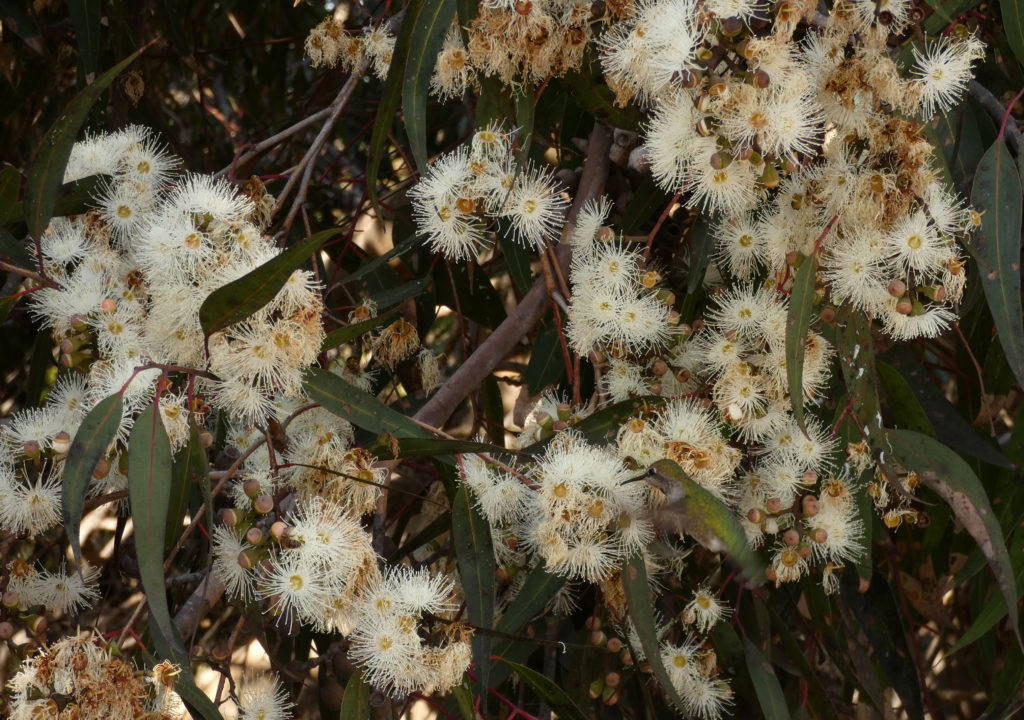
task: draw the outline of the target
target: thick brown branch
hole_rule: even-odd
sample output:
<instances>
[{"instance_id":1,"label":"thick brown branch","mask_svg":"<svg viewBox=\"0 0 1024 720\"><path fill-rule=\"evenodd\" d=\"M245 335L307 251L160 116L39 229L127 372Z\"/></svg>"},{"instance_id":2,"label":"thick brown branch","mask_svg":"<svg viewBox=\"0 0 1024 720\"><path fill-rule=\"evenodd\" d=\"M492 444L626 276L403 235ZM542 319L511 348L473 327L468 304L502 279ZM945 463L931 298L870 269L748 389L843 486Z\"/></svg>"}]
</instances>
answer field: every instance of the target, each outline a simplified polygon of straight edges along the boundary
<instances>
[{"instance_id":1,"label":"thick brown branch","mask_svg":"<svg viewBox=\"0 0 1024 720\"><path fill-rule=\"evenodd\" d=\"M997 125L1001 125L1009 110L1003 107L1001 103L993 93L974 79L968 82L968 92L989 114ZM1005 129L1005 138L1010 148L1015 154L1019 153L1021 133L1017 126L1014 118L1010 117Z\"/></svg>"},{"instance_id":2,"label":"thick brown branch","mask_svg":"<svg viewBox=\"0 0 1024 720\"><path fill-rule=\"evenodd\" d=\"M488 336L445 383L415 415L415 420L441 428L461 402L502 362L515 346L540 320L549 305L549 297L543 276L537 279L529 292L492 334ZM612 136L610 128L597 122L589 138L587 157L575 200L567 216L566 225L571 227L584 203L600 196L604 189L609 167L608 153ZM555 256L566 275L571 255L571 247L566 241L556 249Z\"/></svg>"}]
</instances>

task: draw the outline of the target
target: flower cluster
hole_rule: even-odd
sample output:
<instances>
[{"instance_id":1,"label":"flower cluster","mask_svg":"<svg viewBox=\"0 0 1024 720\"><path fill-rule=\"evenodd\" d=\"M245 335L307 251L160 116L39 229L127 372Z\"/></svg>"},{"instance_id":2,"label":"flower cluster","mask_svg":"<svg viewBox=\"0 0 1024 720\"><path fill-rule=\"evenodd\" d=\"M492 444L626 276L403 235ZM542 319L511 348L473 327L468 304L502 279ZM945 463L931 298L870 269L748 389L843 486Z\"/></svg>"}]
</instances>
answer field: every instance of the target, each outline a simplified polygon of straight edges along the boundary
<instances>
[{"instance_id":1,"label":"flower cluster","mask_svg":"<svg viewBox=\"0 0 1024 720\"><path fill-rule=\"evenodd\" d=\"M535 249L543 248L546 243L558 239L568 203L558 189L550 170L540 167L518 167L513 156L516 140L515 132L504 132L499 125L493 124L474 133L469 147L463 146L435 160L426 175L409 192L419 233L426 236L430 248L453 260L470 258L489 241L488 228L493 219L507 222L507 234L520 244Z\"/></svg>"},{"instance_id":2,"label":"flower cluster","mask_svg":"<svg viewBox=\"0 0 1024 720\"><path fill-rule=\"evenodd\" d=\"M446 693L460 680L471 656L467 630L451 619L454 585L443 576L397 566L381 573L371 537L353 513L314 494L305 500L300 492L295 508L285 520L268 524L258 519L274 506L264 494L224 514L225 523L216 527L213 540L214 570L232 596L250 602L260 597L280 622L305 624L321 632L338 632L347 635L351 644L349 658L363 668L366 681L398 697L413 691ZM434 631L427 626L439 621L440 640L428 641ZM252 486L250 496L262 490ZM269 502L261 506L261 496Z\"/></svg>"},{"instance_id":3,"label":"flower cluster","mask_svg":"<svg viewBox=\"0 0 1024 720\"><path fill-rule=\"evenodd\" d=\"M160 720L178 720L186 715L184 707L173 688L179 669L168 663L157 664L151 671L144 672L137 670L123 658L113 655L98 639L84 637L66 637L51 645L42 647L24 661L8 686L10 690L10 711L12 720L32 720L45 717L74 717L83 720L108 720L114 718Z\"/></svg>"},{"instance_id":4,"label":"flower cluster","mask_svg":"<svg viewBox=\"0 0 1024 720\"><path fill-rule=\"evenodd\" d=\"M847 303L876 315L895 340L936 335L949 325L964 285L963 259L956 242L972 225L971 213L943 186L931 164L932 146L921 134L923 120L955 103L969 79L971 62L981 56L981 43L973 37L943 39L916 53L911 78L904 78L886 50L886 39L907 24L907 3L898 3L877 18L865 4L845 0L837 4L820 29L812 29L801 41L794 38L797 21L814 6L781 2L771 23L758 3L699 3L695 0L654 0L638 4L635 15L606 33L601 40L605 75L621 102L637 101L652 108L644 142L653 177L667 191L683 193L687 203L723 215L715 231L721 268L739 281L749 281L762 271L785 285L799 256L819 254L824 283L834 304Z\"/></svg>"},{"instance_id":5,"label":"flower cluster","mask_svg":"<svg viewBox=\"0 0 1024 720\"><path fill-rule=\"evenodd\" d=\"M99 569L91 566L83 567L81 572L73 571L69 572L64 565L55 573L40 567L33 567L21 560L13 560L8 566L8 571L5 595L9 606L16 606L22 611L27 611L34 607L43 606L48 612L75 613L80 609L89 608L99 598L99 592L96 586L100 573Z\"/></svg>"},{"instance_id":6,"label":"flower cluster","mask_svg":"<svg viewBox=\"0 0 1024 720\"><path fill-rule=\"evenodd\" d=\"M344 71L352 72L366 60L376 76L381 80L386 80L392 59L396 38L387 23L372 27L368 27L360 34L353 34L346 31L343 26L332 18L328 17L312 30L305 42L305 50L313 67L330 67L341 66Z\"/></svg>"}]
</instances>

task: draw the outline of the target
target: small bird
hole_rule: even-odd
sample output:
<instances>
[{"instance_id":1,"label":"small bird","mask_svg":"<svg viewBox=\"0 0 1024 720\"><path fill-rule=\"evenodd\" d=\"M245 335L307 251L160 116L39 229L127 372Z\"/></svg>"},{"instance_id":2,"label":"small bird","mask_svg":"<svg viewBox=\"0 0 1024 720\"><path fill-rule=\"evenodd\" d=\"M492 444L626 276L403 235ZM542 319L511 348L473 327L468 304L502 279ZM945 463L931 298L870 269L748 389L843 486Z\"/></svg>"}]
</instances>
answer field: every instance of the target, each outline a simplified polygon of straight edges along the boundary
<instances>
[{"instance_id":1,"label":"small bird","mask_svg":"<svg viewBox=\"0 0 1024 720\"><path fill-rule=\"evenodd\" d=\"M725 552L738 564L750 583L759 585L763 577L763 568L757 556L750 547L743 527L733 511L729 507L707 490L689 478L677 463L666 458L656 462L643 474L630 481L646 480L665 495L666 502L652 511L652 523L662 531L677 533L684 532L694 538L704 547L713 552Z\"/></svg>"}]
</instances>

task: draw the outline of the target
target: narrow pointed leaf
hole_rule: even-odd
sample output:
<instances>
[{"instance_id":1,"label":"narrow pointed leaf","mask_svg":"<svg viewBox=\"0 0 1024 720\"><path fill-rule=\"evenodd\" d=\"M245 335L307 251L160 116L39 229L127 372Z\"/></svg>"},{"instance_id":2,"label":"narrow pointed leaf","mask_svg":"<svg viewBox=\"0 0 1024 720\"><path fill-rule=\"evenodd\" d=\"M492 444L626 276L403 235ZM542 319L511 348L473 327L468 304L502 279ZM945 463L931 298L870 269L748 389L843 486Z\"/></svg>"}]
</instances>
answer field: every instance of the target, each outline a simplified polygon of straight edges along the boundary
<instances>
[{"instance_id":1,"label":"narrow pointed leaf","mask_svg":"<svg viewBox=\"0 0 1024 720\"><path fill-rule=\"evenodd\" d=\"M29 236L38 238L42 236L53 214L58 191L63 182L64 173L73 145L90 109L113 80L156 40L154 40L132 54L99 77L76 96L48 131L34 157L28 177L25 207Z\"/></svg>"},{"instance_id":2,"label":"narrow pointed leaf","mask_svg":"<svg viewBox=\"0 0 1024 720\"><path fill-rule=\"evenodd\" d=\"M790 718L790 716L782 688L771 664L765 656L749 638L745 636L743 642L746 665L756 693L759 707L764 717L770 720Z\"/></svg>"},{"instance_id":3,"label":"narrow pointed leaf","mask_svg":"<svg viewBox=\"0 0 1024 720\"><path fill-rule=\"evenodd\" d=\"M907 382L895 368L885 362L877 361L876 365L881 383L894 423L900 427L922 433L934 438L936 437L935 431L926 413Z\"/></svg>"},{"instance_id":4,"label":"narrow pointed leaf","mask_svg":"<svg viewBox=\"0 0 1024 720\"><path fill-rule=\"evenodd\" d=\"M532 348L524 379L531 394L535 395L539 394L547 387L557 382L565 374L565 358L562 352L558 331L553 322L541 327Z\"/></svg>"},{"instance_id":5,"label":"narrow pointed leaf","mask_svg":"<svg viewBox=\"0 0 1024 720\"><path fill-rule=\"evenodd\" d=\"M552 680L541 673L526 666L502 658L501 660L509 665L557 715L559 719L564 718L574 720L585 720L586 716L567 694Z\"/></svg>"},{"instance_id":6,"label":"narrow pointed leaf","mask_svg":"<svg viewBox=\"0 0 1024 720\"><path fill-rule=\"evenodd\" d=\"M362 680L362 673L360 669L356 669L346 683L340 711L340 720L370 720L370 709L369 702L372 688Z\"/></svg>"},{"instance_id":7,"label":"narrow pointed leaf","mask_svg":"<svg viewBox=\"0 0 1024 720\"><path fill-rule=\"evenodd\" d=\"M241 277L214 291L205 299L200 309L200 322L205 336L207 336L245 319L273 300L295 269L302 265L324 242L340 232L336 227L312 235Z\"/></svg>"},{"instance_id":8,"label":"narrow pointed leaf","mask_svg":"<svg viewBox=\"0 0 1024 720\"><path fill-rule=\"evenodd\" d=\"M172 478L172 459L169 440L159 413L151 403L138 417L133 427L129 441L129 465L128 470L129 494L137 557L142 584L146 593L150 615L155 629L154 642L161 656L179 662L188 657L171 618L165 590L164 555L165 547L164 542Z\"/></svg>"},{"instance_id":9,"label":"narrow pointed leaf","mask_svg":"<svg viewBox=\"0 0 1024 720\"><path fill-rule=\"evenodd\" d=\"M0 170L0 227L4 226L13 214L17 203L21 180L21 175L17 168L11 166L7 166Z\"/></svg>"},{"instance_id":10,"label":"narrow pointed leaf","mask_svg":"<svg viewBox=\"0 0 1024 720\"><path fill-rule=\"evenodd\" d=\"M381 315L337 329L327 334L321 346L321 350L328 350L353 340L375 329L379 326L391 320L398 314L399 310L395 309Z\"/></svg>"},{"instance_id":11,"label":"narrow pointed leaf","mask_svg":"<svg viewBox=\"0 0 1024 720\"><path fill-rule=\"evenodd\" d=\"M303 386L312 399L336 415L351 422L355 425L371 432L378 433L388 432L393 435L405 437L434 438L432 434L414 423L401 413L385 405L374 397L350 384L330 371L313 368L308 371Z\"/></svg>"},{"instance_id":12,"label":"narrow pointed leaf","mask_svg":"<svg viewBox=\"0 0 1024 720\"><path fill-rule=\"evenodd\" d=\"M455 549L460 578L464 589L467 613L470 624L480 628L491 629L493 624L494 607L495 569L490 527L476 509L469 495L469 489L461 482L457 487L453 501L451 523L453 544ZM491 637L477 632L472 639L473 656L476 667L482 712L486 717L487 693L490 672Z\"/></svg>"},{"instance_id":13,"label":"narrow pointed leaf","mask_svg":"<svg viewBox=\"0 0 1024 720\"><path fill-rule=\"evenodd\" d=\"M1010 46L1019 63L1024 67L1024 4L1016 0L1001 0L1000 7L1002 15L1003 27Z\"/></svg>"},{"instance_id":14,"label":"narrow pointed leaf","mask_svg":"<svg viewBox=\"0 0 1024 720\"><path fill-rule=\"evenodd\" d=\"M539 565L533 569L520 591L497 623L496 629L502 632L515 633L522 629L529 621L541 613L554 596L565 586L566 580L545 570L543 566Z\"/></svg>"},{"instance_id":15,"label":"narrow pointed leaf","mask_svg":"<svg viewBox=\"0 0 1024 720\"><path fill-rule=\"evenodd\" d=\"M1011 627L1020 640L1017 604L1017 594L1014 572L1001 528L984 488L969 465L952 450L926 435L908 430L887 430L887 438L895 458L905 468L918 472L923 482L947 502L956 516L975 540L987 559L1002 593L1008 610Z\"/></svg>"},{"instance_id":16,"label":"narrow pointed leaf","mask_svg":"<svg viewBox=\"0 0 1024 720\"><path fill-rule=\"evenodd\" d=\"M101 18L102 10L100 0L67 0L68 11L72 21L78 46L79 63L78 74L80 84L88 82L96 71L100 47Z\"/></svg>"},{"instance_id":17,"label":"narrow pointed leaf","mask_svg":"<svg viewBox=\"0 0 1024 720\"><path fill-rule=\"evenodd\" d=\"M384 150L392 129L392 124L400 106L412 35L416 19L424 8L425 0L412 0L406 7L405 16L398 31L387 76L383 86L367 154L367 193L380 218L377 188L380 166L384 157Z\"/></svg>"},{"instance_id":18,"label":"narrow pointed leaf","mask_svg":"<svg viewBox=\"0 0 1024 720\"><path fill-rule=\"evenodd\" d=\"M653 673L673 705L680 710L686 707L671 680L662 660L658 635L645 563L642 555L634 554L624 562L621 571L621 578L629 612L638 636L645 658L650 665Z\"/></svg>"},{"instance_id":19,"label":"narrow pointed leaf","mask_svg":"<svg viewBox=\"0 0 1024 720\"><path fill-rule=\"evenodd\" d=\"M986 152L977 168L971 194L972 205L984 210L981 219L982 223L973 240L979 266L981 283L1008 363L1020 385L1024 386L1024 314L1022 310L1020 270L1021 256L1022 190L1021 181L1013 158L1001 136Z\"/></svg>"},{"instance_id":20,"label":"narrow pointed leaf","mask_svg":"<svg viewBox=\"0 0 1024 720\"><path fill-rule=\"evenodd\" d=\"M802 384L806 338L811 322L817 271L817 262L816 255L812 253L810 257L805 258L796 272L790 297L787 317L785 341L785 355L788 386L793 413L800 428L806 432L804 421L803 392Z\"/></svg>"},{"instance_id":21,"label":"narrow pointed leaf","mask_svg":"<svg viewBox=\"0 0 1024 720\"><path fill-rule=\"evenodd\" d=\"M708 219L702 215L697 218L691 230L690 239L690 262L687 280L687 294L693 294L699 289L703 283L707 268L714 250L714 238L710 230L710 225Z\"/></svg>"},{"instance_id":22,"label":"narrow pointed leaf","mask_svg":"<svg viewBox=\"0 0 1024 720\"><path fill-rule=\"evenodd\" d=\"M99 402L84 419L73 440L66 460L62 483L62 502L63 522L74 557L76 567L81 567L81 551L79 533L85 498L91 478L97 464L115 437L122 418L123 408L122 398L118 393Z\"/></svg>"},{"instance_id":23,"label":"narrow pointed leaf","mask_svg":"<svg viewBox=\"0 0 1024 720\"><path fill-rule=\"evenodd\" d=\"M414 23L404 75L402 98L404 120L411 148L417 167L421 173L426 172L428 156L426 140L427 123L426 112L430 81L447 31L455 15L456 0L433 0L424 4L416 17L406 19Z\"/></svg>"}]
</instances>

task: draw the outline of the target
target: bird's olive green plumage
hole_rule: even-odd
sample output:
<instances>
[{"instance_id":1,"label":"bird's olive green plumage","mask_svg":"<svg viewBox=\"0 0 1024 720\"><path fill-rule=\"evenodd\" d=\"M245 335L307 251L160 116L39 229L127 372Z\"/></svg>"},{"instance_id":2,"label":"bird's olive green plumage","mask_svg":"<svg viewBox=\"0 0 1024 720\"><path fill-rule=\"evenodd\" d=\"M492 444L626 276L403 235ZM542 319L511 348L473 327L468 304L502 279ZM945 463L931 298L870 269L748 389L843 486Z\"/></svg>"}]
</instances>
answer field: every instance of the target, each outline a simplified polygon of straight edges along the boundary
<instances>
[{"instance_id":1,"label":"bird's olive green plumage","mask_svg":"<svg viewBox=\"0 0 1024 720\"><path fill-rule=\"evenodd\" d=\"M749 546L744 529L733 511L714 495L688 477L679 465L672 460L664 459L654 463L642 477L666 495L666 502L654 510L653 519L655 525L664 530L674 532L686 532L711 552L725 552L739 565L749 583L759 584L763 578L763 569L758 557Z\"/></svg>"}]
</instances>

